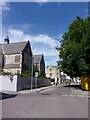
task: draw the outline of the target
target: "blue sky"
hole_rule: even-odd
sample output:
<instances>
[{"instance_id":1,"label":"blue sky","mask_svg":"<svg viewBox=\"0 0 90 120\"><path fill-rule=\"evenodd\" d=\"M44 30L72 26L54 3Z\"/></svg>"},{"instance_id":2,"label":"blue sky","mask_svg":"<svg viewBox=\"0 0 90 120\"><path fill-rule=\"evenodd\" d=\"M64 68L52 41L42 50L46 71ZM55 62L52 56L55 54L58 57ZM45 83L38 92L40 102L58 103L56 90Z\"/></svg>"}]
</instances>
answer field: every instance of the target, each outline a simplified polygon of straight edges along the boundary
<instances>
[{"instance_id":1,"label":"blue sky","mask_svg":"<svg viewBox=\"0 0 90 120\"><path fill-rule=\"evenodd\" d=\"M60 41L64 32L67 32L69 24L76 18L76 16L86 17L88 13L88 3L84 2L46 2L42 4L43 3L37 2L11 2L3 5L2 9L2 27L3 37L7 35L6 34L7 30L10 38L11 43L12 42L25 41L30 40L30 43L32 48L33 54L44 54L45 58L46 65L56 65L56 61L58 60L58 54L56 50L55 51L55 47L59 45L59 41ZM0 41L3 42L3 40Z\"/></svg>"}]
</instances>

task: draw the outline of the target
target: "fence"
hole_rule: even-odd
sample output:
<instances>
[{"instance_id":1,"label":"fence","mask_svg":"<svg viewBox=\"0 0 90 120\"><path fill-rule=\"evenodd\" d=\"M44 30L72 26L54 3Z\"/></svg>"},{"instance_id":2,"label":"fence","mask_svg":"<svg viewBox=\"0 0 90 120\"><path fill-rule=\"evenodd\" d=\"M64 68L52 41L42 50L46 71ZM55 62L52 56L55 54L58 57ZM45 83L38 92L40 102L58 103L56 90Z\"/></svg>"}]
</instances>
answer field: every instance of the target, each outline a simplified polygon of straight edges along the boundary
<instances>
[{"instance_id":1,"label":"fence","mask_svg":"<svg viewBox=\"0 0 90 120\"><path fill-rule=\"evenodd\" d=\"M14 75L12 81L9 76L0 76L0 91L17 91L25 89L30 89L31 87L31 78L29 77L24 77L16 75ZM48 86L51 84L51 80L46 78L38 78L37 81L37 87ZM32 83L32 88L35 88L35 84L36 78L33 78Z\"/></svg>"}]
</instances>

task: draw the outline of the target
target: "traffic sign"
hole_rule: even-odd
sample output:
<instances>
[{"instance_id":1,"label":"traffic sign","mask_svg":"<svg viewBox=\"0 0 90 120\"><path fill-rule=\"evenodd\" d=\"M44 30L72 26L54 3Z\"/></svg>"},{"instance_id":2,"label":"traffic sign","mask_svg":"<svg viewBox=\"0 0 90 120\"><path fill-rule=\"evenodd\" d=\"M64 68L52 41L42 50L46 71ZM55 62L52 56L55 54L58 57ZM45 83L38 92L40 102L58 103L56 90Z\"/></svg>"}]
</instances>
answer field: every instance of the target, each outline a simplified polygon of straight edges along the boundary
<instances>
[{"instance_id":1,"label":"traffic sign","mask_svg":"<svg viewBox=\"0 0 90 120\"><path fill-rule=\"evenodd\" d=\"M37 79L38 75L38 72L35 72L35 76Z\"/></svg>"}]
</instances>

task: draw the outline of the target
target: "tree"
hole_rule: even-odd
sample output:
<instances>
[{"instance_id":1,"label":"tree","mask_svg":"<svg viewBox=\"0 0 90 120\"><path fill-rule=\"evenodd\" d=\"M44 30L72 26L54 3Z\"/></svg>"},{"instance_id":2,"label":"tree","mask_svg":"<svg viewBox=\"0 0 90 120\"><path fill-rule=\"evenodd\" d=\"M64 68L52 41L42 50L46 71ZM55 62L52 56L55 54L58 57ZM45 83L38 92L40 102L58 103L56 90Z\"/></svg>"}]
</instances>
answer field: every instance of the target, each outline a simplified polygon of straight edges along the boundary
<instances>
[{"instance_id":1,"label":"tree","mask_svg":"<svg viewBox=\"0 0 90 120\"><path fill-rule=\"evenodd\" d=\"M69 26L68 28L68 32L64 33L61 42L60 40L60 45L57 49L59 53L59 56L60 60L58 62L58 67L59 65L64 73L65 71L65 73L73 78L74 77L89 76L90 74L90 17L84 18L82 18L78 16Z\"/></svg>"}]
</instances>

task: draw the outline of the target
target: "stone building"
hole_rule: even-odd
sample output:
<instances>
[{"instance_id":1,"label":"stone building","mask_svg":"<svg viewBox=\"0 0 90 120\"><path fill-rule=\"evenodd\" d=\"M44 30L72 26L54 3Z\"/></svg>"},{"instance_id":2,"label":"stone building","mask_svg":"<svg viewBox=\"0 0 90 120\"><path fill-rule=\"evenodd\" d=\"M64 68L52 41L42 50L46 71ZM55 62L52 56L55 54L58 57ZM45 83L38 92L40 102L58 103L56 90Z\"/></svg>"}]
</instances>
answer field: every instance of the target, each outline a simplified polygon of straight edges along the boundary
<instances>
[{"instance_id":1,"label":"stone building","mask_svg":"<svg viewBox=\"0 0 90 120\"><path fill-rule=\"evenodd\" d=\"M59 79L60 77L60 71L57 66L47 66L46 71L46 77L48 78L55 79L55 78Z\"/></svg>"},{"instance_id":2,"label":"stone building","mask_svg":"<svg viewBox=\"0 0 90 120\"><path fill-rule=\"evenodd\" d=\"M0 44L0 70L3 70L5 72L12 72L13 74L18 73L20 74L24 72L24 70L27 70L29 65L31 66L32 64L32 52L29 41L27 41L25 42L10 43L8 44Z\"/></svg>"},{"instance_id":3,"label":"stone building","mask_svg":"<svg viewBox=\"0 0 90 120\"><path fill-rule=\"evenodd\" d=\"M2 45L0 43L0 72L3 68L3 56Z\"/></svg>"},{"instance_id":4,"label":"stone building","mask_svg":"<svg viewBox=\"0 0 90 120\"><path fill-rule=\"evenodd\" d=\"M33 56L34 60L34 72L37 72L35 71L39 72L40 76L45 76L45 65L44 58L43 54L41 55L35 55Z\"/></svg>"}]
</instances>

